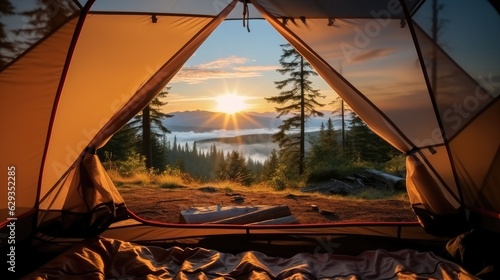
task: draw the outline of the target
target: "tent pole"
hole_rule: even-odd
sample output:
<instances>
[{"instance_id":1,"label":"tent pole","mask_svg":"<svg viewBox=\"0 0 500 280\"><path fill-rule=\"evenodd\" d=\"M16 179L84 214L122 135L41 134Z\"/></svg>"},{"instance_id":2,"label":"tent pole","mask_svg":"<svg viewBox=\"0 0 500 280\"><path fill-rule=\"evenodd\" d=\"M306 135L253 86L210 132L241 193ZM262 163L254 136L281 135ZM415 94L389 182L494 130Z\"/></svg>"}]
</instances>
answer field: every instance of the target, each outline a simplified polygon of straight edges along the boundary
<instances>
[{"instance_id":1,"label":"tent pole","mask_svg":"<svg viewBox=\"0 0 500 280\"><path fill-rule=\"evenodd\" d=\"M402 6L404 14L406 18L407 22L415 47L418 57L421 70L425 80L429 95L441 134L449 159L454 179L458 193L459 197L460 208L459 210L463 216L466 222L467 218L465 211L463 192L461 186L460 181L457 174L455 163L451 151L448 138L445 131L442 119L440 117L439 110L434 93L434 89L429 76L426 69L424 60L417 36L415 30L412 19L404 0L400 0L400 5ZM438 74L433 73L433 77Z\"/></svg>"},{"instance_id":2,"label":"tent pole","mask_svg":"<svg viewBox=\"0 0 500 280\"><path fill-rule=\"evenodd\" d=\"M42 157L40 170L38 178L38 182L37 191L34 208L36 209L33 224L34 222L34 228L36 228L38 224L39 208L43 174L44 172L46 159L51 137L53 127L56 113L60 98L64 85L65 79L67 75L74 51L76 47L78 40L86 18L89 11L95 0L89 0L86 4L81 11L71 42L69 46L64 66L62 70L61 79L58 86L52 109L51 116L48 127L44 150Z\"/></svg>"},{"instance_id":3,"label":"tent pole","mask_svg":"<svg viewBox=\"0 0 500 280\"><path fill-rule=\"evenodd\" d=\"M183 47L174 56L164 63L162 67L153 75L150 78L123 106L100 130L88 144L91 147L98 147L104 144L107 139L139 112L157 95L158 91L165 86L181 67L185 61L183 58L187 53L194 52L201 45L202 41L198 42L199 38L203 38L207 32L212 32L226 17L234 8L238 1L233 0L206 26L201 30ZM176 69L175 71L170 69Z\"/></svg>"}]
</instances>

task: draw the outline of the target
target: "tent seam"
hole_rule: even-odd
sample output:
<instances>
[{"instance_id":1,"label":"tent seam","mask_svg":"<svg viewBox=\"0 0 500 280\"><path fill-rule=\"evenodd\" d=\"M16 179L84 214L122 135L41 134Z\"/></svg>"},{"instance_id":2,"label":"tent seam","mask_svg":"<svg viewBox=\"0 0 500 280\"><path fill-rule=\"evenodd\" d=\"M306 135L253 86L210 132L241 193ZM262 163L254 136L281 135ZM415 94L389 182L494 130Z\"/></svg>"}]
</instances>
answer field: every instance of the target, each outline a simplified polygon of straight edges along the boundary
<instances>
[{"instance_id":1,"label":"tent seam","mask_svg":"<svg viewBox=\"0 0 500 280\"><path fill-rule=\"evenodd\" d=\"M38 178L38 182L36 198L35 203L35 208L39 209L41 189L43 176L45 165L46 160L54 123L60 98L68 72L73 53L76 47L79 36L83 28L84 23L88 12L95 1L96 0L89 0L81 12L69 47L63 69L61 75L61 79L59 83L53 104L52 111L47 130L47 135L44 149L41 161L41 165L39 174ZM38 223L38 212L35 218L34 223Z\"/></svg>"},{"instance_id":2,"label":"tent seam","mask_svg":"<svg viewBox=\"0 0 500 280\"><path fill-rule=\"evenodd\" d=\"M122 11L89 11L89 13L87 14L94 15L135 15L139 16L142 15L148 16L152 14L154 14L158 16L163 16L184 17L188 17L199 18L197 17L206 18L213 18L217 16L217 15L194 14L190 14L184 13L186 14L178 13L166 13L168 12L163 13L153 12L155 11L147 12L142 12Z\"/></svg>"},{"instance_id":3,"label":"tent seam","mask_svg":"<svg viewBox=\"0 0 500 280\"><path fill-rule=\"evenodd\" d=\"M2 67L0 69L0 73L4 71L14 64L38 46L44 42L49 38L61 28L67 24L69 22L78 17L79 17L78 12L79 11L75 11L72 15L62 22L55 28L49 32L44 36L41 38L36 42L26 49L15 58L13 59Z\"/></svg>"},{"instance_id":4,"label":"tent seam","mask_svg":"<svg viewBox=\"0 0 500 280\"><path fill-rule=\"evenodd\" d=\"M117 110L109 120L107 124L100 129L89 143L88 146L91 147L101 145L102 141L98 142L99 139L106 139L111 135L100 135L105 131L110 130L110 126L106 126L113 120L118 116L121 111L122 113L125 107L129 104L139 103L137 101L138 97L134 95L118 110ZM200 33L204 32L209 24L204 27L180 49L166 62L160 67L158 71L154 74L144 83L142 87L137 90L136 93L140 91L146 85L151 81L157 79L156 74L163 69L170 63L176 59L179 55L181 53L186 49L186 46L190 45L194 38L198 37ZM231 4L235 3L236 0L234 0L223 10L219 13L223 13ZM212 17L212 21L218 18L219 15ZM111 128L114 126L117 126L116 122ZM121 116L120 119L126 119ZM115 132L119 129L115 129L114 132ZM124 125L123 123L120 127Z\"/></svg>"},{"instance_id":5,"label":"tent seam","mask_svg":"<svg viewBox=\"0 0 500 280\"><path fill-rule=\"evenodd\" d=\"M296 34L286 27L287 26L282 25L282 27L288 31L290 35L291 35L298 41L312 54L314 54L315 58L323 64L332 71L349 87L369 105L373 109L391 126L406 143L406 144L412 148L415 148L416 146L395 124L388 116L384 113L359 90L352 84L335 70L330 64L325 61L314 51L300 38ZM258 10L262 13L264 13L274 21L277 22L276 18L268 13L263 7L256 3L252 0L250 0L254 6L259 7Z\"/></svg>"},{"instance_id":6,"label":"tent seam","mask_svg":"<svg viewBox=\"0 0 500 280\"><path fill-rule=\"evenodd\" d=\"M435 97L433 88L431 85L428 74L425 68L425 64L423 60L423 57L419 42L417 37L411 16L409 13L408 8L404 0L400 0L400 4L403 9L414 44L417 54L421 68L422 74L424 78L425 82L431 102L436 120L438 124L446 149L454 179L460 200L457 202L461 205L462 213L464 210L464 200L462 188L458 177L454 161L449 144L449 140L445 131L443 123L440 117L439 110ZM432 172L439 177L435 171ZM465 218L465 211L464 213L463 213Z\"/></svg>"}]
</instances>

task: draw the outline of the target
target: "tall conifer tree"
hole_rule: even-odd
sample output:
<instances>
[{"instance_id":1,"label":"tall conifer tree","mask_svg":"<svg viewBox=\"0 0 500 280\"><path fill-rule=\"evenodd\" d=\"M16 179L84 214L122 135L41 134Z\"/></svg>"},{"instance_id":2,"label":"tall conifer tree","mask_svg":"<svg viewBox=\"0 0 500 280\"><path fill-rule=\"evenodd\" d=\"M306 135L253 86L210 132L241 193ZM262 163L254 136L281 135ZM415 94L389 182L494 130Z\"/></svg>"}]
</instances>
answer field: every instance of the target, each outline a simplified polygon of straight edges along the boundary
<instances>
[{"instance_id":1,"label":"tall conifer tree","mask_svg":"<svg viewBox=\"0 0 500 280\"><path fill-rule=\"evenodd\" d=\"M172 115L161 112L162 107L168 103L163 100L167 97L168 91L161 91L138 115L137 115L131 123L134 126L141 127L142 143L142 153L146 159L146 167L149 168L153 167L153 142L152 138L161 136L165 133L170 133L167 127L164 126L162 121L166 118L174 117Z\"/></svg>"},{"instance_id":2,"label":"tall conifer tree","mask_svg":"<svg viewBox=\"0 0 500 280\"><path fill-rule=\"evenodd\" d=\"M275 82L276 88L282 91L276 96L265 98L269 102L276 103L281 107L275 107L279 117L287 117L279 127L280 131L272 136L274 140L280 146L280 158L290 166L297 166L299 175L304 174L305 160L305 124L307 119L314 116L323 116L323 113L315 108L325 106L316 100L323 97L319 90L313 88L310 77L317 75L310 64L294 49L288 44L282 44L283 53L279 61L282 68L277 70L280 74L289 76L285 80Z\"/></svg>"},{"instance_id":3,"label":"tall conifer tree","mask_svg":"<svg viewBox=\"0 0 500 280\"><path fill-rule=\"evenodd\" d=\"M398 151L371 130L361 118L354 113L351 113L352 117L350 124L350 129L348 135L347 147L352 159L371 162L385 162L389 160L391 156L399 153Z\"/></svg>"},{"instance_id":4,"label":"tall conifer tree","mask_svg":"<svg viewBox=\"0 0 500 280\"><path fill-rule=\"evenodd\" d=\"M4 67L12 58L14 54L15 50L13 42L8 40L7 32L4 23L0 22L0 69ZM14 14L14 7L9 0L2 0L0 3L0 16L10 15Z\"/></svg>"}]
</instances>

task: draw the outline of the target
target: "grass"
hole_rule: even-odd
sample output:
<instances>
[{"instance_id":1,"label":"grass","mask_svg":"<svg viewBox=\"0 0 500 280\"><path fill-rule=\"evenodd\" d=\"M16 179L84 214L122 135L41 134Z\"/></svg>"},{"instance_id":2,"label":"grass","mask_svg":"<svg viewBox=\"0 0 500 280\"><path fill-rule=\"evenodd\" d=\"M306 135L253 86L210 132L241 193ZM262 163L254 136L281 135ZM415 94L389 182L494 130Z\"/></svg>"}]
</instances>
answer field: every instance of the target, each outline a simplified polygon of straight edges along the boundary
<instances>
[{"instance_id":1,"label":"grass","mask_svg":"<svg viewBox=\"0 0 500 280\"><path fill-rule=\"evenodd\" d=\"M117 187L120 187L126 185L143 185L150 184L151 182L151 177L149 174L145 173L135 173L129 176L123 176L119 174L119 172L112 170L107 171L107 172L112 181L114 182Z\"/></svg>"},{"instance_id":2,"label":"grass","mask_svg":"<svg viewBox=\"0 0 500 280\"><path fill-rule=\"evenodd\" d=\"M187 179L182 176L166 174L153 174L145 172L135 173L129 176L122 176L117 171L109 170L108 174L117 187L134 186L144 186L157 187L162 189L171 190L191 188L197 188L210 186L223 193L229 193L248 192L272 194L290 194L298 196L304 195L339 200L352 200L354 199L367 200L388 199L408 201L407 193L403 191L392 191L387 189L367 188L353 194L347 196L317 193L302 193L299 188L286 188L282 190L278 190L269 184L263 183L256 183L249 186L242 185L238 183L230 181L199 182L191 179Z\"/></svg>"},{"instance_id":3,"label":"grass","mask_svg":"<svg viewBox=\"0 0 500 280\"><path fill-rule=\"evenodd\" d=\"M179 189L186 188L185 186L174 183L171 183L167 182L165 183L159 184L158 186L163 189Z\"/></svg>"},{"instance_id":4,"label":"grass","mask_svg":"<svg viewBox=\"0 0 500 280\"><path fill-rule=\"evenodd\" d=\"M181 177L165 174L156 175L144 172L135 173L129 176L122 175L118 172L113 170L109 170L108 174L111 179L115 184L118 187L129 185L141 186L150 185L159 186L157 187L168 189L185 188L187 184Z\"/></svg>"},{"instance_id":5,"label":"grass","mask_svg":"<svg viewBox=\"0 0 500 280\"><path fill-rule=\"evenodd\" d=\"M180 177L172 175L164 174L160 174L162 175L152 175L154 184L158 185L160 188L165 189L175 189L186 188L186 182Z\"/></svg>"},{"instance_id":6,"label":"grass","mask_svg":"<svg viewBox=\"0 0 500 280\"><path fill-rule=\"evenodd\" d=\"M387 189L369 188L365 188L359 192L351 195L347 196L351 198L356 198L368 200L387 199L403 200L408 201L407 194L402 192L403 191L394 191ZM406 199L405 197L406 194Z\"/></svg>"}]
</instances>

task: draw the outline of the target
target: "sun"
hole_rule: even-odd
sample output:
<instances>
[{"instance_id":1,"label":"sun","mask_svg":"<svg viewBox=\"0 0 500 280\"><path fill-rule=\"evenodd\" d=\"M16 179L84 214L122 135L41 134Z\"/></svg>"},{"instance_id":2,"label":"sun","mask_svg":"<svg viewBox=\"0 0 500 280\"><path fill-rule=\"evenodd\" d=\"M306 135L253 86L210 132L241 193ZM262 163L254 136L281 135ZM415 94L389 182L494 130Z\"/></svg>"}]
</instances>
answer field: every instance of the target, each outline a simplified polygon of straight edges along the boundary
<instances>
[{"instance_id":1,"label":"sun","mask_svg":"<svg viewBox=\"0 0 500 280\"><path fill-rule=\"evenodd\" d=\"M221 95L216 97L215 100L217 104L215 109L219 112L222 112L228 114L232 114L240 112L246 109L247 109L248 105L246 103L246 98L242 96L232 93L234 94L227 94Z\"/></svg>"}]
</instances>

